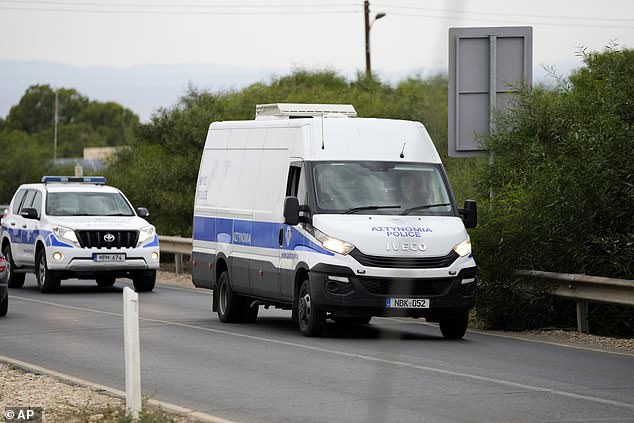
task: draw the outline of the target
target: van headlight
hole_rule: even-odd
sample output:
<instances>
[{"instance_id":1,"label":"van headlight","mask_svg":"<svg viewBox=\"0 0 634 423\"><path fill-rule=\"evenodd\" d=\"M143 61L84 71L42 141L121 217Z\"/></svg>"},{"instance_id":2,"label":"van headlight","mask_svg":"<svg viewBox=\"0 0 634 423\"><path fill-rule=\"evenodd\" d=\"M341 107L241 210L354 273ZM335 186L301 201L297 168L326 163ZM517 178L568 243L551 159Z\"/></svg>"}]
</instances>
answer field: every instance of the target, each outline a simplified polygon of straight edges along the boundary
<instances>
[{"instance_id":1,"label":"van headlight","mask_svg":"<svg viewBox=\"0 0 634 423\"><path fill-rule=\"evenodd\" d=\"M154 238L155 234L155 228L152 226L148 226L139 230L139 236L137 244L137 246L139 246L143 244L147 241Z\"/></svg>"},{"instance_id":2,"label":"van headlight","mask_svg":"<svg viewBox=\"0 0 634 423\"><path fill-rule=\"evenodd\" d=\"M453 249L460 257L464 257L470 254L471 254L472 249L471 248L471 243L470 239L467 239L454 247Z\"/></svg>"},{"instance_id":3,"label":"van headlight","mask_svg":"<svg viewBox=\"0 0 634 423\"><path fill-rule=\"evenodd\" d=\"M79 243L78 239L74 230L70 228L64 227L65 226L54 225L52 228L54 234L58 239L68 241L74 244L78 245Z\"/></svg>"},{"instance_id":4,"label":"van headlight","mask_svg":"<svg viewBox=\"0 0 634 423\"><path fill-rule=\"evenodd\" d=\"M321 243L324 248L328 250L342 255L346 255L350 253L355 247L354 245L344 241L331 237L316 229L314 229L314 235L317 240Z\"/></svg>"}]
</instances>

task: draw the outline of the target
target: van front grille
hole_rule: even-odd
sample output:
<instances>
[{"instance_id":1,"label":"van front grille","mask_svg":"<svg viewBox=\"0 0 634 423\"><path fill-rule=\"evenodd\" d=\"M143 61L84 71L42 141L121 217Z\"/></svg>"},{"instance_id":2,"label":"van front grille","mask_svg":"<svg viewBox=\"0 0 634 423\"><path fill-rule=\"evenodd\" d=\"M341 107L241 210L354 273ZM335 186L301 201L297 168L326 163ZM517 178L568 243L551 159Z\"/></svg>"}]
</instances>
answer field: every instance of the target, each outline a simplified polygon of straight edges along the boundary
<instances>
[{"instance_id":1,"label":"van front grille","mask_svg":"<svg viewBox=\"0 0 634 423\"><path fill-rule=\"evenodd\" d=\"M435 279L409 278L397 278L399 279L362 277L358 279L364 287L369 293L378 295L425 296L438 296L445 295L451 288L458 279L453 278Z\"/></svg>"},{"instance_id":2,"label":"van front grille","mask_svg":"<svg viewBox=\"0 0 634 423\"><path fill-rule=\"evenodd\" d=\"M427 269L432 268L442 268L449 267L459 256L453 249L448 255L439 257L396 257L372 256L364 254L357 249L355 249L349 254L354 258L362 265L370 267L395 268Z\"/></svg>"},{"instance_id":3,"label":"van front grille","mask_svg":"<svg viewBox=\"0 0 634 423\"><path fill-rule=\"evenodd\" d=\"M132 248L136 247L138 236L138 231L103 230L94 231L83 230L79 231L76 231L81 248L88 248L109 249Z\"/></svg>"}]
</instances>

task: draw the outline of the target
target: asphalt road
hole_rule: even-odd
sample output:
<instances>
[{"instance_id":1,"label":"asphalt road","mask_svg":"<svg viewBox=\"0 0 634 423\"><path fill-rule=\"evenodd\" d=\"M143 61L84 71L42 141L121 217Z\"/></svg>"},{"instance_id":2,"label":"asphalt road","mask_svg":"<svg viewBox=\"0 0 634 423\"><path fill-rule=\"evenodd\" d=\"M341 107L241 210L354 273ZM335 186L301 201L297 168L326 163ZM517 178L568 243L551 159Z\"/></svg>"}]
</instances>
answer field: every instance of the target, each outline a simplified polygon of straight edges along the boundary
<instances>
[{"instance_id":1,"label":"asphalt road","mask_svg":"<svg viewBox=\"0 0 634 423\"><path fill-rule=\"evenodd\" d=\"M329 325L323 338L303 338L290 319L290 312L263 309L255 324L222 324L210 310L210 292L158 286L154 292L140 295L141 327L142 388L144 395L237 422L630 422L634 422L634 356L579 349L470 332L460 341L444 341L437 327L413 320L373 318L371 325L343 327ZM57 294L40 294L29 275L24 288L10 290L9 314L0 321L0 354L117 389L125 390L123 357L122 282L106 290L84 281L68 281Z\"/></svg>"}]
</instances>

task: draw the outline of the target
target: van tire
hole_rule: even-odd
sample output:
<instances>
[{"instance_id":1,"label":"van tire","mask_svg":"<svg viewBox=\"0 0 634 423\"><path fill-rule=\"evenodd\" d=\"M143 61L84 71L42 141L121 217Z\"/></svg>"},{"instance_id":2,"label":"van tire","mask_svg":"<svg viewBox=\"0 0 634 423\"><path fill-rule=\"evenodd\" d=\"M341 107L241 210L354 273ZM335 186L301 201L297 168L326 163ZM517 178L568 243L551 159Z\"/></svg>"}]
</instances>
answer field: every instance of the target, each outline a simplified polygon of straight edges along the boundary
<instances>
[{"instance_id":1,"label":"van tire","mask_svg":"<svg viewBox=\"0 0 634 423\"><path fill-rule=\"evenodd\" d=\"M297 316L298 324L300 331L304 336L311 337L316 337L321 335L325 327L326 313L313 304L311 297L308 278L302 282L299 293Z\"/></svg>"},{"instance_id":2,"label":"van tire","mask_svg":"<svg viewBox=\"0 0 634 423\"><path fill-rule=\"evenodd\" d=\"M219 320L224 323L238 323L245 320L244 319L245 310L243 308L244 300L233 292L230 285L229 276L227 271L223 271L220 276L217 283L218 301L218 307L217 312Z\"/></svg>"},{"instance_id":3,"label":"van tire","mask_svg":"<svg viewBox=\"0 0 634 423\"><path fill-rule=\"evenodd\" d=\"M155 286L156 280L156 273L155 269L150 271L142 271L138 272L133 275L133 284L136 292L149 292L153 290ZM106 284L102 286L107 286Z\"/></svg>"},{"instance_id":4,"label":"van tire","mask_svg":"<svg viewBox=\"0 0 634 423\"><path fill-rule=\"evenodd\" d=\"M36 256L36 275L37 283L39 288L42 293L49 293L57 291L60 285L61 280L57 277L53 276L49 270L47 265L46 254L43 249L38 249Z\"/></svg>"},{"instance_id":5,"label":"van tire","mask_svg":"<svg viewBox=\"0 0 634 423\"><path fill-rule=\"evenodd\" d=\"M23 273L18 273L14 272L15 267L16 267L12 257L11 248L8 243L3 250L3 254L6 260L9 273L8 278L8 288L22 288L24 284L26 275Z\"/></svg>"},{"instance_id":6,"label":"van tire","mask_svg":"<svg viewBox=\"0 0 634 423\"><path fill-rule=\"evenodd\" d=\"M441 332L444 338L457 340L463 338L466 332L468 324L468 311L464 311L456 315L456 317L450 318L444 318L439 320L439 324Z\"/></svg>"}]
</instances>

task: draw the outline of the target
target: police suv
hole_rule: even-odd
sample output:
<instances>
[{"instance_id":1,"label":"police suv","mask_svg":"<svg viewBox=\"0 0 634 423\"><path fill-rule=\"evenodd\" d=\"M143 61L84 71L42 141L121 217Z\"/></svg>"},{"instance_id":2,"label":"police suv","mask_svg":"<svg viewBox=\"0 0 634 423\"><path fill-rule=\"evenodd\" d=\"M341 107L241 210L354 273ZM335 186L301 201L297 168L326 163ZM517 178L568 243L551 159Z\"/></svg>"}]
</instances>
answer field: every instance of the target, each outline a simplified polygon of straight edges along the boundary
<instances>
[{"instance_id":1,"label":"police suv","mask_svg":"<svg viewBox=\"0 0 634 423\"><path fill-rule=\"evenodd\" d=\"M135 210L122 192L111 186L107 186L105 177L86 177L44 176L41 183L20 185L2 219L2 251L6 258L9 270L9 287L18 288L23 286L26 273L34 273L41 292L53 292L60 286L61 280L70 278L95 279L99 286L112 286L119 277L131 278L137 291L150 291L154 288L159 261L159 244L155 228L142 218L149 216L147 209L139 208Z\"/></svg>"}]
</instances>

